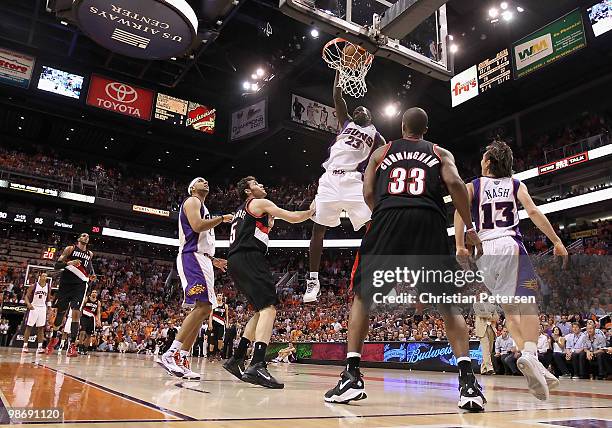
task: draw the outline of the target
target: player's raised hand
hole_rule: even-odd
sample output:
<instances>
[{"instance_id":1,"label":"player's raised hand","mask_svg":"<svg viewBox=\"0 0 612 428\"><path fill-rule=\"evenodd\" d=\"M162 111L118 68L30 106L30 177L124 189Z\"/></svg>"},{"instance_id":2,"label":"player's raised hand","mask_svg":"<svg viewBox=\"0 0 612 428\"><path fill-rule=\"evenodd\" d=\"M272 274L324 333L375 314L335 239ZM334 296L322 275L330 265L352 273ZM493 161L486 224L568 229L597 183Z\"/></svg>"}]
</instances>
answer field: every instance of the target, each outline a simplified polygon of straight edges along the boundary
<instances>
[{"instance_id":1,"label":"player's raised hand","mask_svg":"<svg viewBox=\"0 0 612 428\"><path fill-rule=\"evenodd\" d=\"M223 272L226 272L227 270L227 265L228 263L226 259L214 258L212 262L213 266L219 269Z\"/></svg>"},{"instance_id":2,"label":"player's raised hand","mask_svg":"<svg viewBox=\"0 0 612 428\"><path fill-rule=\"evenodd\" d=\"M95 282L97 280L97 276L94 274L89 276L89 281L91 282Z\"/></svg>"}]
</instances>

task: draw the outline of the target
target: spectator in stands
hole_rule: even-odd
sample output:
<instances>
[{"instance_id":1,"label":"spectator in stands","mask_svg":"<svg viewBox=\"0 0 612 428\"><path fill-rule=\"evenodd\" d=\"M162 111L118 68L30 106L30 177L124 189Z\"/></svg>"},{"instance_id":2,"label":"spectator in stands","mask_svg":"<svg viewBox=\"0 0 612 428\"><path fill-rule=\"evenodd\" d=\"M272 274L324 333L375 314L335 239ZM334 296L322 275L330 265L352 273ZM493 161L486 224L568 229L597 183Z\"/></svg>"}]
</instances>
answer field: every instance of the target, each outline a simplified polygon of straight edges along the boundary
<instances>
[{"instance_id":1,"label":"spectator in stands","mask_svg":"<svg viewBox=\"0 0 612 428\"><path fill-rule=\"evenodd\" d=\"M552 329L551 337L550 335L552 350L552 364L556 375L562 378L570 378L571 376L570 372L567 367L566 361L565 344L565 338L561 331L560 327L556 326Z\"/></svg>"},{"instance_id":2,"label":"spectator in stands","mask_svg":"<svg viewBox=\"0 0 612 428\"><path fill-rule=\"evenodd\" d=\"M501 334L495 341L495 355L493 363L494 365L496 374L504 374L508 373L516 376L519 372L515 361L518 359L516 347L514 340L510 336L506 327L503 327Z\"/></svg>"},{"instance_id":3,"label":"spectator in stands","mask_svg":"<svg viewBox=\"0 0 612 428\"><path fill-rule=\"evenodd\" d=\"M606 361L607 353L607 342L605 337L601 331L597 333L593 324L589 324L586 329L586 333L584 341L584 352L579 354L579 359L581 378L589 379L588 373L592 371L593 377L603 381L607 375Z\"/></svg>"},{"instance_id":4,"label":"spectator in stands","mask_svg":"<svg viewBox=\"0 0 612 428\"><path fill-rule=\"evenodd\" d=\"M9 320L4 319L0 320L0 346L8 346L8 337L9 325L8 321Z\"/></svg>"},{"instance_id":5,"label":"spectator in stands","mask_svg":"<svg viewBox=\"0 0 612 428\"><path fill-rule=\"evenodd\" d=\"M580 323L576 322L572 322L572 333L565 336L565 345L566 361L570 362L573 370L572 378L577 379L584 376L584 372L580 372L580 360L581 356L585 351L585 333L581 331Z\"/></svg>"},{"instance_id":6,"label":"spectator in stands","mask_svg":"<svg viewBox=\"0 0 612 428\"><path fill-rule=\"evenodd\" d=\"M540 333L538 339L537 346L538 354L538 358L544 367L548 368L552 361L552 352L551 339L549 335L545 332L545 328L544 324L540 324Z\"/></svg>"}]
</instances>

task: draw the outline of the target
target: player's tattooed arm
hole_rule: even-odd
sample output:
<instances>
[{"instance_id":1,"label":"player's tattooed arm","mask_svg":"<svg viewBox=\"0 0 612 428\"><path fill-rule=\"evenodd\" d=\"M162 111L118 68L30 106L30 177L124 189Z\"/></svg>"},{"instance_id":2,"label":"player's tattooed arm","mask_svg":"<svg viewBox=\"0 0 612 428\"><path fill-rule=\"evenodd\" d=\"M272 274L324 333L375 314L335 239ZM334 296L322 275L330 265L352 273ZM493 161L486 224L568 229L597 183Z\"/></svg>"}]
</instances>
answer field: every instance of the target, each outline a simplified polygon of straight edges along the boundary
<instances>
[{"instance_id":1,"label":"player's tattooed arm","mask_svg":"<svg viewBox=\"0 0 612 428\"><path fill-rule=\"evenodd\" d=\"M227 214L209 219L205 219L201 218L200 211L201 203L199 199L195 197L191 197L186 200L184 207L185 213L192 229L198 233L212 229L222 223L230 223L233 219L233 214Z\"/></svg>"},{"instance_id":2,"label":"player's tattooed arm","mask_svg":"<svg viewBox=\"0 0 612 428\"><path fill-rule=\"evenodd\" d=\"M341 127L345 126L346 121L350 121L351 118L348 112L348 108L346 102L343 97L341 88L338 86L339 80L339 74L336 70L336 74L333 89L333 96L335 107L337 119Z\"/></svg>"},{"instance_id":3,"label":"player's tattooed arm","mask_svg":"<svg viewBox=\"0 0 612 428\"><path fill-rule=\"evenodd\" d=\"M376 172L387 150L387 146L383 146L376 149L371 155L364 175L363 192L364 199L369 208L373 211L376 201L375 191L376 181Z\"/></svg>"},{"instance_id":4,"label":"player's tattooed arm","mask_svg":"<svg viewBox=\"0 0 612 428\"><path fill-rule=\"evenodd\" d=\"M271 201L264 199L254 199L249 205L249 210L255 215L260 215L267 214L286 221L290 223L300 223L305 221L314 215L315 210L312 208L308 210L300 211L288 211L279 207Z\"/></svg>"}]
</instances>

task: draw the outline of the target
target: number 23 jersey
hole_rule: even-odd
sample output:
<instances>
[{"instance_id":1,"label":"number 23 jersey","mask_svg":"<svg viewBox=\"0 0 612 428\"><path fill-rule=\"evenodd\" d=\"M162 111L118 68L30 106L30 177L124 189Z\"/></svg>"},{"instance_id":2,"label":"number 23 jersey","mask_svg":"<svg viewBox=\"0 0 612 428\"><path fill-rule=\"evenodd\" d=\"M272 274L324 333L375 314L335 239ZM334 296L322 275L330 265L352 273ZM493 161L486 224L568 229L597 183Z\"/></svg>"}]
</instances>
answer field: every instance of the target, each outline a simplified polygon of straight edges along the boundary
<instances>
[{"instance_id":1,"label":"number 23 jersey","mask_svg":"<svg viewBox=\"0 0 612 428\"><path fill-rule=\"evenodd\" d=\"M363 128L351 121L346 123L344 127L337 137L330 149L329 158L322 165L326 171L342 170L347 171L356 171L359 165L363 162L368 159L371 151L374 146L378 132L373 124Z\"/></svg>"}]
</instances>

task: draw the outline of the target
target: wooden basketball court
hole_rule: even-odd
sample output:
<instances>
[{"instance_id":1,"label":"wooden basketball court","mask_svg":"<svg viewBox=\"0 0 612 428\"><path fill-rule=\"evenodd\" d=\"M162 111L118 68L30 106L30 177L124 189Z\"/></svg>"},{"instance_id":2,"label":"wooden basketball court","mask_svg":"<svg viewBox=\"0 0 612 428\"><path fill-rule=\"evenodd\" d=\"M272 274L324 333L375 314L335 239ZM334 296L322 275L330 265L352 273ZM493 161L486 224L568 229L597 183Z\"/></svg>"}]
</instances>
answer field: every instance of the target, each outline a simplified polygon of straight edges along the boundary
<instances>
[{"instance_id":1,"label":"wooden basketball court","mask_svg":"<svg viewBox=\"0 0 612 428\"><path fill-rule=\"evenodd\" d=\"M21 407L36 408L63 408L64 423L44 424L33 420L25 423L38 426L150 427L293 427L540 427L578 427L605 428L612 427L612 381L563 380L560 389L552 392L550 401L538 402L527 392L523 377L481 377L488 401L487 412L477 414L463 413L456 406L458 396L456 374L363 368L369 399L350 405L333 405L324 403L322 396L338 379L340 367L291 364L270 365L270 371L285 382L285 390L269 390L240 382L224 371L219 362L211 363L193 358L191 368L204 374L202 381L185 382L170 376L157 367L151 356L110 354L93 354L70 359L65 356L22 354L16 349L1 348L0 353L0 422L8 423L7 408Z\"/></svg>"}]
</instances>

